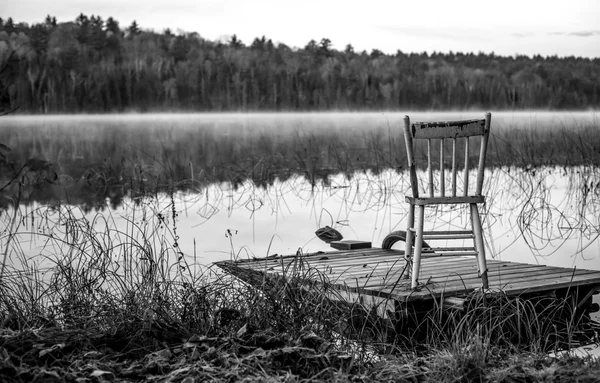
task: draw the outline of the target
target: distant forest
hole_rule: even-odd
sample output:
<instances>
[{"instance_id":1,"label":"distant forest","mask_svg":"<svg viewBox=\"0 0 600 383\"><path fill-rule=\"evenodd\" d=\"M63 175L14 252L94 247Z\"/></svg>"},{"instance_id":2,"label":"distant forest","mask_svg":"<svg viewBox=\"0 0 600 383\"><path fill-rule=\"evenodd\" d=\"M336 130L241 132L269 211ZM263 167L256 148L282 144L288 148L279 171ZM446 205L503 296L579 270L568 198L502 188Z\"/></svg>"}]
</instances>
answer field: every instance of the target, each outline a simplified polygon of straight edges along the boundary
<instances>
[{"instance_id":1,"label":"distant forest","mask_svg":"<svg viewBox=\"0 0 600 383\"><path fill-rule=\"evenodd\" d=\"M157 32L143 29L135 22L123 29L115 19L80 14L75 21L58 23L55 17L48 16L42 23L31 25L0 18L0 67L4 68L0 76L0 109L5 111L18 106L23 113L73 113L135 111L270 111L453 109L478 108L505 109L579 109L598 108L600 97L600 58L523 56L509 57L480 53L398 53L390 55L377 50L356 52L350 44L342 51L332 49L332 42L325 37L319 42L312 40L303 48L292 48L264 37L257 37L248 47L234 35L227 41L209 41L194 33Z\"/></svg>"}]
</instances>

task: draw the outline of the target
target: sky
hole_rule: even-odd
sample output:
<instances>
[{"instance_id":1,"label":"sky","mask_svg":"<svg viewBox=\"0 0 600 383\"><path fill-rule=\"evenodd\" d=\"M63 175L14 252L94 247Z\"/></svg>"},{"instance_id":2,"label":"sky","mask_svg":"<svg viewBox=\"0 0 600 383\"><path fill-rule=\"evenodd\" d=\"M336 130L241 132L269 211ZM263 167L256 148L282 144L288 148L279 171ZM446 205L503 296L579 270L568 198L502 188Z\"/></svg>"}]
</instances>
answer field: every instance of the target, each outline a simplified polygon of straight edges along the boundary
<instances>
[{"instance_id":1,"label":"sky","mask_svg":"<svg viewBox=\"0 0 600 383\"><path fill-rule=\"evenodd\" d=\"M135 19L142 29L150 29L160 32L169 27L173 32L196 32L208 40L226 39L234 34L246 44L250 44L255 37L265 36L277 43L283 43L293 48L303 48L312 38L319 43L323 37L331 40L334 49L342 50L350 43L356 51L378 49L391 55L397 52L481 52L507 56L518 54L530 55L600 57L600 0L359 0L170 0L20 0L16 1L2 0L0 6L0 18L12 17L15 22L41 23L47 15L55 16L59 22L73 21L81 13L98 15L105 19L112 15L124 29Z\"/></svg>"}]
</instances>

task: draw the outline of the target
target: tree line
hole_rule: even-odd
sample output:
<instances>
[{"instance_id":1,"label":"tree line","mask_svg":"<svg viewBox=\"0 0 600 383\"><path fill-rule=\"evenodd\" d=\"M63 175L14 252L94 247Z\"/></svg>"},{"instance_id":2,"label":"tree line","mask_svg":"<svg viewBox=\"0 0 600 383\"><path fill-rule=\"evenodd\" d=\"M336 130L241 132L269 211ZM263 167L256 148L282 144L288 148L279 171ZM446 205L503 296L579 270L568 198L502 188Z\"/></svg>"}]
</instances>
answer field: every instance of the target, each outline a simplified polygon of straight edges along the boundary
<instances>
[{"instance_id":1,"label":"tree line","mask_svg":"<svg viewBox=\"0 0 600 383\"><path fill-rule=\"evenodd\" d=\"M265 110L274 111L337 110L462 109L469 108L514 109L538 108L547 109L578 109L597 108L600 100L600 58L524 56L502 56L481 53L407 53L385 54L378 50L356 52L350 44L343 51L333 49L330 39L311 40L303 48L293 48L259 36L247 46L234 35L226 41L210 41L195 33L143 30L135 21L123 29L115 18L81 14L73 21L58 23L55 17L47 16L44 21L33 25L0 18L0 64L10 69L0 79L0 108L7 111L17 106L25 113L61 113L143 111L228 111Z\"/></svg>"}]
</instances>

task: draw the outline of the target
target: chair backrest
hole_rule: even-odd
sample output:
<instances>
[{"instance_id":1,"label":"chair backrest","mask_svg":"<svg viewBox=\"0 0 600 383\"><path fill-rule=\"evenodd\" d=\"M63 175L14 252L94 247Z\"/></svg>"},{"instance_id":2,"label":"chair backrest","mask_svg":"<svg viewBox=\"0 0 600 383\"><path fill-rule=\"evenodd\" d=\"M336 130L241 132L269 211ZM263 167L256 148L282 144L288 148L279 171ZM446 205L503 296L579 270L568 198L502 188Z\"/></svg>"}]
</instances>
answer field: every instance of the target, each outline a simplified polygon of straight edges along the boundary
<instances>
[{"instance_id":1,"label":"chair backrest","mask_svg":"<svg viewBox=\"0 0 600 383\"><path fill-rule=\"evenodd\" d=\"M457 176L459 165L459 149L463 145L464 158L462 162L463 170L463 177L462 196L472 195L481 196L484 176L486 154L491 122L491 113L487 112L484 119L440 122L419 122L411 123L408 116L404 116L404 133L413 197L419 197L419 188L415 155L415 140L427 140L427 177L426 181L429 197L435 197L436 188L434 186L432 140L439 140L439 186L437 190L438 196L446 197L446 183L445 168L451 169L451 184L449 192L451 197L456 197L460 185L457 185ZM471 150L470 145L473 140L468 139L474 136L480 136L475 187L474 193L470 194L469 188L470 154ZM445 151L446 141L452 141L452 149L451 156L446 155Z\"/></svg>"}]
</instances>

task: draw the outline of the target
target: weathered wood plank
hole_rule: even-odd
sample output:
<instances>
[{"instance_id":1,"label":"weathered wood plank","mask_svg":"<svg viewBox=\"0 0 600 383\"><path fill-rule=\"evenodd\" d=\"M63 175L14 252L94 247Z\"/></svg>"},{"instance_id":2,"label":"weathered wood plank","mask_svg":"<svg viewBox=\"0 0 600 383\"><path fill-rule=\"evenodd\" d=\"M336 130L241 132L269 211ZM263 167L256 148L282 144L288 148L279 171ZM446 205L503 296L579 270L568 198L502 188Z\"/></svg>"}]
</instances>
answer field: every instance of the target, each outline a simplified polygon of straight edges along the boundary
<instances>
[{"instance_id":1,"label":"weathered wood plank","mask_svg":"<svg viewBox=\"0 0 600 383\"><path fill-rule=\"evenodd\" d=\"M544 285L549 280L571 276L570 271L552 270L534 271L528 272L523 269L520 274L513 274L504 276L502 279L494 279L489 281L489 288L498 288L506 291L506 286L521 283L529 284L530 286L539 285ZM462 289L466 285L470 285L482 280L476 276L469 276L471 277L460 279L454 279L447 282L433 281L435 289ZM597 275L597 273L592 271L579 273L574 277L579 277L587 275Z\"/></svg>"},{"instance_id":2,"label":"weathered wood plank","mask_svg":"<svg viewBox=\"0 0 600 383\"><path fill-rule=\"evenodd\" d=\"M551 280L546 280L545 283L540 283L532 286L525 282L505 285L503 289L509 294L514 295L518 294L544 291L548 291L561 288L575 287L587 285L595 285L600 284L600 274L589 274L587 275L578 275L574 277L567 276L560 278L554 278Z\"/></svg>"},{"instance_id":3,"label":"weathered wood plank","mask_svg":"<svg viewBox=\"0 0 600 383\"><path fill-rule=\"evenodd\" d=\"M405 269L405 265L398 265L401 267L386 268L384 264L381 267L373 268L366 267L362 268L350 268L338 273L334 274L344 278L355 278L368 276L381 278L388 275L398 275ZM421 272L421 276L425 276L429 277L432 276L443 277L454 274L468 272L472 274L477 274L477 265L475 264L461 267L457 267L456 265L449 264L445 266Z\"/></svg>"},{"instance_id":4,"label":"weathered wood plank","mask_svg":"<svg viewBox=\"0 0 600 383\"><path fill-rule=\"evenodd\" d=\"M372 266L370 265L386 264L391 265L395 263L404 262L404 258L376 257L371 258L357 258L344 260L340 260L336 262L332 262L328 259L322 259L314 261L301 261L304 267L309 268L321 269L328 268L337 268L362 267L365 265ZM261 266L256 264L245 266L252 269L260 269L265 267L264 262ZM282 266L282 262L273 262L266 265L269 267ZM283 263L283 266L287 266L293 263L288 261L287 263Z\"/></svg>"},{"instance_id":5,"label":"weathered wood plank","mask_svg":"<svg viewBox=\"0 0 600 383\"><path fill-rule=\"evenodd\" d=\"M547 268L543 266L536 266L532 267L525 265L514 265L509 269L502 270L505 272L510 272L510 275L504 275L500 272L492 270L489 271L489 279L493 278L498 283L504 282L504 279L512 281L519 275L528 275L528 273L535 273L543 275L548 274ZM441 273L434 275L427 275L424 280L421 276L421 281L431 279L433 283L444 283L448 285L454 282L467 280L468 279L479 279L477 272L477 264L469 268L471 269L468 273L462 272ZM343 282L343 280L363 279L370 279L369 285L374 285L378 283L383 286L395 277L400 275L390 273L390 277L386 277L382 275L373 275L361 277L351 276L343 279L344 275L341 275L337 282Z\"/></svg>"},{"instance_id":6,"label":"weathered wood plank","mask_svg":"<svg viewBox=\"0 0 600 383\"><path fill-rule=\"evenodd\" d=\"M372 248L374 249L365 249L358 252L354 250L345 252L326 252L300 256L280 256L258 259L247 259L236 261L237 264L243 264L247 267L255 269L264 268L266 264L270 267L274 265L287 265L300 260L307 263L311 266L317 267L320 264L327 264L335 267L350 264L358 265L382 262L393 262L404 259L404 250L382 249ZM424 253L422 264L425 265L428 261L429 257L435 258L432 262L438 264L445 261L437 258L441 256L440 255ZM448 262L457 262L457 259L448 259ZM492 264L496 260L488 260L488 264ZM472 263L472 257L467 260Z\"/></svg>"},{"instance_id":7,"label":"weathered wood plank","mask_svg":"<svg viewBox=\"0 0 600 383\"><path fill-rule=\"evenodd\" d=\"M358 266L366 264L391 263L400 261L404 261L404 256L395 257L391 257L386 255L375 255L371 256L332 260L328 258L322 258L314 260L307 260L308 264L313 267L317 267L321 265L328 265L336 267L342 267L354 265L354 266Z\"/></svg>"},{"instance_id":8,"label":"weathered wood plank","mask_svg":"<svg viewBox=\"0 0 600 383\"><path fill-rule=\"evenodd\" d=\"M376 267L364 267L348 268L344 270L332 271L326 271L326 276L335 276L342 279L361 278L378 277L380 278L399 276L401 272L405 269L403 264L399 267L388 268L385 264L381 264ZM421 276L437 278L444 278L456 275L461 275L466 273L476 275L477 273L477 264L473 263L474 264L457 267L451 264L422 272ZM527 266L511 266L511 268L527 268Z\"/></svg>"},{"instance_id":9,"label":"weathered wood plank","mask_svg":"<svg viewBox=\"0 0 600 383\"><path fill-rule=\"evenodd\" d=\"M538 266L532 267L523 267L514 269L510 269L509 273L504 275L494 272L489 273L490 287L500 287L509 283L513 284L523 281L527 283L535 283L539 280L543 280L572 275L579 276L591 274L595 275L600 274L596 271L584 270L576 270L574 274L573 270ZM429 281L434 288L451 289L462 289L464 285L481 280L477 273L462 274L456 273L447 276L441 275L425 279L420 278L422 283ZM390 279L380 278L371 278L367 280L365 279L365 287L373 287L380 286L384 287L390 283Z\"/></svg>"},{"instance_id":10,"label":"weathered wood plank","mask_svg":"<svg viewBox=\"0 0 600 383\"><path fill-rule=\"evenodd\" d=\"M448 256L449 257L438 258L434 257L428 258L424 258L421 267L421 275L432 273L436 274L441 273L464 272L471 270L477 270L477 265L476 260L471 257L467 258ZM334 269L340 267L346 272L350 272L368 270L381 269L382 267L391 268L404 268L404 258L388 261L386 257L382 262L379 258L373 258L373 262L356 262L352 261L347 263L331 265ZM504 262L493 260L488 260L488 270L492 270L492 268L497 268L508 269L514 266L521 267L548 267L541 265L529 265L520 263ZM314 267L318 266L311 262L309 264Z\"/></svg>"},{"instance_id":11,"label":"weathered wood plank","mask_svg":"<svg viewBox=\"0 0 600 383\"><path fill-rule=\"evenodd\" d=\"M234 262L247 264L260 263L287 260L292 261L297 258L304 259L309 259L315 257L327 257L333 259L337 258L354 257L358 256L356 250L349 250L345 251L332 251L312 253L303 254L299 255L295 254L291 255L274 255L264 258L250 258L237 260ZM383 252L398 252L398 250L391 250L376 248L372 248L368 249L361 249L359 253L364 253L364 255L375 254L379 254Z\"/></svg>"},{"instance_id":12,"label":"weathered wood plank","mask_svg":"<svg viewBox=\"0 0 600 383\"><path fill-rule=\"evenodd\" d=\"M516 295L528 292L550 291L558 288L573 287L584 285L594 285L600 283L600 273L592 271L590 274L571 276L565 275L558 277L536 279L529 281L517 283L507 283L500 286L491 286L492 290L499 289L510 295ZM469 279L462 285L456 285L451 287L437 288L434 286L421 286L419 291L404 291L400 288L394 289L390 287L368 287L363 289L363 292L396 299L400 301L406 301L418 299L429 299L438 298L442 295L449 296L465 294L482 287L480 280L475 280Z\"/></svg>"},{"instance_id":13,"label":"weathered wood plank","mask_svg":"<svg viewBox=\"0 0 600 383\"><path fill-rule=\"evenodd\" d=\"M317 267L320 265L328 265L334 267L356 266L369 265L381 263L396 263L401 261L404 262L404 256L403 252L399 252L392 254L375 254L362 257L349 257L342 259L332 259L328 257L322 257L318 259L310 258L303 259L312 267ZM476 263L475 259L471 257L460 258L462 257L457 255L449 256L443 256L439 254L431 253L423 253L422 258L423 256L422 266L430 263L435 264L451 263L454 264L457 262L472 262Z\"/></svg>"}]
</instances>

